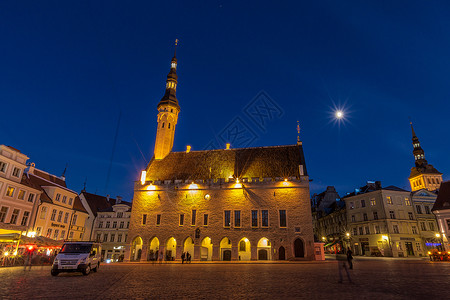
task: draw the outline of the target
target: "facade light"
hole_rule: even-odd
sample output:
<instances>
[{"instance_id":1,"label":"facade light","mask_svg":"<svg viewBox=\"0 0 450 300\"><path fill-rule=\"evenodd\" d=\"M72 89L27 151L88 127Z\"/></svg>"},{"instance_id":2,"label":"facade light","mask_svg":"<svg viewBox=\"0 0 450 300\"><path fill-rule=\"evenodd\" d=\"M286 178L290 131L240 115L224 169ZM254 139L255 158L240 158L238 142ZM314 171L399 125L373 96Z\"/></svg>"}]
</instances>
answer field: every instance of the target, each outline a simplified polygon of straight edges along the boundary
<instances>
[{"instance_id":1,"label":"facade light","mask_svg":"<svg viewBox=\"0 0 450 300\"><path fill-rule=\"evenodd\" d=\"M386 240L388 240L388 236L384 235L382 236L382 240L388 241Z\"/></svg>"},{"instance_id":2,"label":"facade light","mask_svg":"<svg viewBox=\"0 0 450 300\"><path fill-rule=\"evenodd\" d=\"M144 185L146 180L146 171L142 171L141 174L141 178L140 180L142 185Z\"/></svg>"}]
</instances>

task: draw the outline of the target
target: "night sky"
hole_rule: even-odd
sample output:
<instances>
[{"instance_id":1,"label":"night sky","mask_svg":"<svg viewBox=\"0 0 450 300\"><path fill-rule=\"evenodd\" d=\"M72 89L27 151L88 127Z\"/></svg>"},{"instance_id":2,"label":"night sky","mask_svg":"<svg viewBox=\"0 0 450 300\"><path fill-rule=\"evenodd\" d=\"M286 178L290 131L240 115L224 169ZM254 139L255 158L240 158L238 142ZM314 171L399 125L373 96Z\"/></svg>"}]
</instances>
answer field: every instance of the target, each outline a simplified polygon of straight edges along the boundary
<instances>
[{"instance_id":1,"label":"night sky","mask_svg":"<svg viewBox=\"0 0 450 300\"><path fill-rule=\"evenodd\" d=\"M174 151L182 151L190 144L193 150L203 150L213 143L225 148L224 133L233 128L246 131L247 137L231 141L233 146L262 146L296 144L298 119L311 183L311 193L320 192L328 185L335 185L341 195L365 184L366 180L380 180L384 186L393 185L409 189L408 176L414 164L409 117L413 122L428 161L449 179L450 161L450 142L448 138L450 102L450 3L445 1L293 1L289 4L282 1L198 1L166 1L156 4L146 1L56 1L1 1L0 6L0 143L16 147L31 158L38 168L60 176L68 163L66 175L68 187L79 192L87 176L87 191L122 196L129 201L133 196L133 184L152 156L156 131L156 106L163 95L175 38L179 39L177 96L181 109L175 136ZM263 125L246 113L263 96L276 110L264 119ZM334 107L344 109L346 120L333 122ZM118 122L119 126L111 169L108 173Z\"/></svg>"}]
</instances>

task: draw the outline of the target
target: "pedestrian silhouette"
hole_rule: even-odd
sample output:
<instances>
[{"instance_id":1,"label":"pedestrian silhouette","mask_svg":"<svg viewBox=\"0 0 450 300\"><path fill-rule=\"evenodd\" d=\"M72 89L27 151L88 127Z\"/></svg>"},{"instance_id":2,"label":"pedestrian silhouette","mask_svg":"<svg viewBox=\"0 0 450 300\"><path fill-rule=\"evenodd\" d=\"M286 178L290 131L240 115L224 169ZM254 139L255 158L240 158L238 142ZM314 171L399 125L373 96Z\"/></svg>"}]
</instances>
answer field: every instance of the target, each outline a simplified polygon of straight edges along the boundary
<instances>
[{"instance_id":1,"label":"pedestrian silhouette","mask_svg":"<svg viewBox=\"0 0 450 300\"><path fill-rule=\"evenodd\" d=\"M186 257L186 253L184 251L181 256L182 261L182 265L184 262Z\"/></svg>"},{"instance_id":2,"label":"pedestrian silhouette","mask_svg":"<svg viewBox=\"0 0 450 300\"><path fill-rule=\"evenodd\" d=\"M348 270L347 263L348 263L347 258L345 254L337 254L336 256L338 268L339 278L339 283L343 283L342 269L344 269L346 273L349 283L353 283L352 278L351 280L350 274Z\"/></svg>"},{"instance_id":3,"label":"pedestrian silhouette","mask_svg":"<svg viewBox=\"0 0 450 300\"><path fill-rule=\"evenodd\" d=\"M353 260L352 252L350 248L351 247L348 247L347 252L347 260L349 267L349 269L353 269L353 264L352 260Z\"/></svg>"}]
</instances>

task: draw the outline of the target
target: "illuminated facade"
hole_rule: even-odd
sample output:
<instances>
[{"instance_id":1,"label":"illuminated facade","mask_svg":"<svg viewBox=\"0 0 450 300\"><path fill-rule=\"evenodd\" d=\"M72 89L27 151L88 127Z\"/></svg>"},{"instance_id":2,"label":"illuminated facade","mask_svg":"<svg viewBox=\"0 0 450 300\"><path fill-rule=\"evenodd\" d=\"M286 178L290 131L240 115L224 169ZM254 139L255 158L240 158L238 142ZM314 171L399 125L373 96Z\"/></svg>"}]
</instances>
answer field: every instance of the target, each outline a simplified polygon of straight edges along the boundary
<instances>
[{"instance_id":1,"label":"illuminated facade","mask_svg":"<svg viewBox=\"0 0 450 300\"><path fill-rule=\"evenodd\" d=\"M431 211L435 214L438 224L439 228L439 235L440 236L436 235L436 240L442 243L445 251L450 251L450 181L446 181L441 184L437 198Z\"/></svg>"},{"instance_id":2,"label":"illuminated facade","mask_svg":"<svg viewBox=\"0 0 450 300\"><path fill-rule=\"evenodd\" d=\"M180 109L175 96L176 78L176 60L172 59L171 70L168 77L165 94L158 106L158 127L155 145L155 155L141 175L141 180L135 184L128 242L124 260L140 261L158 259L179 260L183 252L189 252L193 260L225 260L223 261L314 259L313 231L309 195L309 178L306 171L302 145L300 141L296 145L237 149L232 149L227 145L226 149L205 151L191 151L190 146L185 152L172 152L173 141L175 126Z\"/></svg>"},{"instance_id":3,"label":"illuminated facade","mask_svg":"<svg viewBox=\"0 0 450 300\"><path fill-rule=\"evenodd\" d=\"M410 183L412 191L416 191L422 189L426 189L430 191L434 191L438 189L442 180L442 174L438 171L430 164L426 161L424 151L421 146L418 138L415 133L412 123L411 122L412 137L413 149L413 153L415 161L415 167L412 168L409 178Z\"/></svg>"}]
</instances>

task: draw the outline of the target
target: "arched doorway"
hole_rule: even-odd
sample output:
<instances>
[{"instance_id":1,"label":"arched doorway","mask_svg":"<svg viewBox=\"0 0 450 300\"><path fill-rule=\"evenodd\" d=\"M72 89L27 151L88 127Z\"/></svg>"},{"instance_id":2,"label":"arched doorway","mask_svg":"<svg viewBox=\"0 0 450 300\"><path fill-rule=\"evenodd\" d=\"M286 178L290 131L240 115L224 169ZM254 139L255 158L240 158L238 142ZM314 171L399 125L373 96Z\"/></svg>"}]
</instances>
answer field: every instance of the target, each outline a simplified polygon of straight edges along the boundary
<instances>
[{"instance_id":1,"label":"arched doorway","mask_svg":"<svg viewBox=\"0 0 450 300\"><path fill-rule=\"evenodd\" d=\"M238 254L239 260L244 261L250 261L251 259L251 246L250 242L247 238L243 238L239 241L238 248Z\"/></svg>"},{"instance_id":2,"label":"arched doorway","mask_svg":"<svg viewBox=\"0 0 450 300\"><path fill-rule=\"evenodd\" d=\"M132 247L130 260L134 261L138 261L141 259L142 251L142 247L143 243L142 238L138 236L132 242Z\"/></svg>"},{"instance_id":3,"label":"arched doorway","mask_svg":"<svg viewBox=\"0 0 450 300\"><path fill-rule=\"evenodd\" d=\"M271 260L271 245L270 241L266 238L261 238L258 242L257 246L258 260Z\"/></svg>"},{"instance_id":4,"label":"arched doorway","mask_svg":"<svg viewBox=\"0 0 450 300\"><path fill-rule=\"evenodd\" d=\"M212 259L212 246L211 240L209 237L205 237L202 241L201 246L201 253L200 260L205 261L211 261Z\"/></svg>"},{"instance_id":5,"label":"arched doorway","mask_svg":"<svg viewBox=\"0 0 450 300\"><path fill-rule=\"evenodd\" d=\"M294 254L296 258L304 257L304 245L303 241L299 238L294 241Z\"/></svg>"},{"instance_id":6,"label":"arched doorway","mask_svg":"<svg viewBox=\"0 0 450 300\"><path fill-rule=\"evenodd\" d=\"M175 238L171 237L172 238L169 238L166 244L165 259L167 261L171 261L175 260L176 254L176 242Z\"/></svg>"},{"instance_id":7,"label":"arched doorway","mask_svg":"<svg viewBox=\"0 0 450 300\"><path fill-rule=\"evenodd\" d=\"M285 248L282 246L281 246L278 251L279 255L279 260L284 260L286 259L285 254Z\"/></svg>"},{"instance_id":8,"label":"arched doorway","mask_svg":"<svg viewBox=\"0 0 450 300\"><path fill-rule=\"evenodd\" d=\"M158 260L159 252L159 244L160 246L159 239L156 237L155 237L150 241L149 245L148 256L148 260L153 261Z\"/></svg>"},{"instance_id":9,"label":"arched doorway","mask_svg":"<svg viewBox=\"0 0 450 300\"><path fill-rule=\"evenodd\" d=\"M226 237L222 239L220 243L220 248L221 260L226 261L231 261L231 240L228 238Z\"/></svg>"},{"instance_id":10,"label":"arched doorway","mask_svg":"<svg viewBox=\"0 0 450 300\"><path fill-rule=\"evenodd\" d=\"M186 260L188 256L187 257L188 252L191 257L191 261L193 259L194 255L194 242L191 237L189 237L185 240L184 244L183 251L184 252L186 253Z\"/></svg>"}]
</instances>

